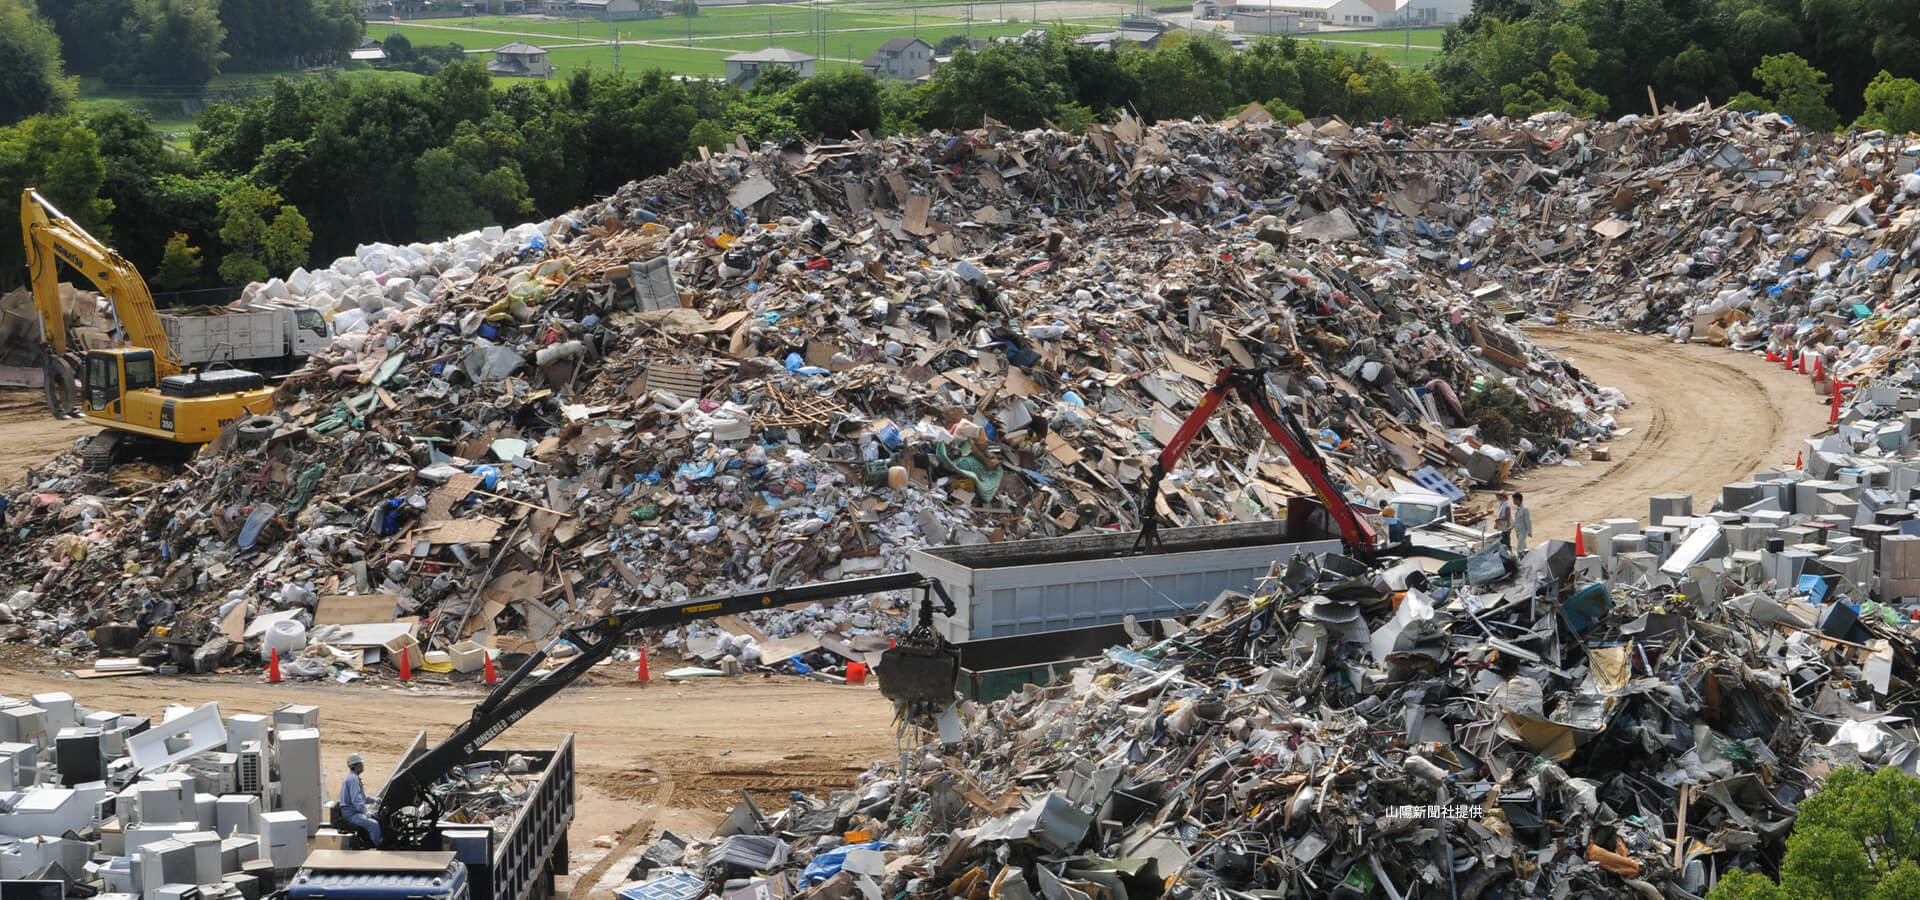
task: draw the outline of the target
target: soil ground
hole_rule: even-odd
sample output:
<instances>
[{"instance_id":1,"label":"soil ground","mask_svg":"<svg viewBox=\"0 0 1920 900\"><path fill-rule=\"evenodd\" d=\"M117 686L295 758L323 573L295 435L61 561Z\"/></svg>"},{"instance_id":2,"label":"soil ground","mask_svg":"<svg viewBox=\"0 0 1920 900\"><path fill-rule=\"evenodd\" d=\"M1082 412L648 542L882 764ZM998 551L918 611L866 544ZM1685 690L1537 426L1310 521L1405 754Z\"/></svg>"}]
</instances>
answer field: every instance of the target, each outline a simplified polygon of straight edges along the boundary
<instances>
[{"instance_id":1,"label":"soil ground","mask_svg":"<svg viewBox=\"0 0 1920 900\"><path fill-rule=\"evenodd\" d=\"M899 750L890 707L873 687L832 686L786 676L636 684L625 667L610 666L540 708L492 743L497 747L550 748L571 731L576 739L579 808L569 839L570 874L563 882L575 897L610 896L639 849L664 829L703 839L747 789L764 810L782 809L790 789L817 795L849 786L874 760L896 758ZM1805 379L1746 355L1700 346L1676 346L1645 336L1544 331L1533 336L1545 346L1556 346L1595 381L1624 389L1635 405L1618 416L1634 433L1612 444L1614 462L1537 470L1516 480L1535 511L1536 540L1572 534L1573 523L1618 515L1644 517L1651 493L1691 492L1703 511L1723 484L1772 465L1791 464L1798 441L1824 426L1826 411ZM36 649L0 647L0 684L9 695L65 690L93 708L157 715L166 705L219 701L226 712L266 712L287 702L320 706L324 761L332 794L350 751L368 756L369 790L377 790L401 753L421 728L437 739L466 718L481 689L464 685L265 685L257 677L72 679ZM0 483L9 483L90 432L90 427L47 419L35 393L0 394ZM604 835L614 847L595 846Z\"/></svg>"}]
</instances>

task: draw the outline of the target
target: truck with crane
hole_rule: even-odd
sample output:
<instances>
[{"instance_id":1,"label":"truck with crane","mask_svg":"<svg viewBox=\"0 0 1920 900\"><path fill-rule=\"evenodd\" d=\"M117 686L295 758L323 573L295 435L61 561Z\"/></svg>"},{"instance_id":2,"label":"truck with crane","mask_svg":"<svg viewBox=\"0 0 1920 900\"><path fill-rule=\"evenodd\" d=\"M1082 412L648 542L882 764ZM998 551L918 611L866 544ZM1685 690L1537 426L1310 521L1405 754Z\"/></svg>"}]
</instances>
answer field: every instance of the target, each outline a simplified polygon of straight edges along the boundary
<instances>
[{"instance_id":1,"label":"truck with crane","mask_svg":"<svg viewBox=\"0 0 1920 900\"><path fill-rule=\"evenodd\" d=\"M399 896L430 900L535 900L552 895L554 875L566 873L566 831L575 807L571 735L554 751L488 751L485 745L610 656L613 651L646 628L667 627L742 613L892 591L919 590L918 621L899 645L886 651L876 669L882 693L910 718L953 704L959 671L958 652L931 627L936 597L950 616L954 606L939 582L915 572L762 590L623 611L562 632L508 675L474 707L470 719L429 748L419 734L383 788L375 815L382 836L380 847L359 851L316 850L288 883L284 895L295 900L380 900ZM517 770L527 778L526 801L504 829L466 827L448 818L458 807L456 796L475 770ZM545 668L563 643L578 652L549 669Z\"/></svg>"},{"instance_id":2,"label":"truck with crane","mask_svg":"<svg viewBox=\"0 0 1920 900\"><path fill-rule=\"evenodd\" d=\"M237 369L212 369L188 373L174 351L147 286L133 265L62 213L31 187L22 193L21 218L32 295L40 322L46 397L55 418L79 417L104 429L85 444L84 455L87 468L98 472L129 456L185 457L246 417L271 412L273 393L260 373ZM59 267L62 263L78 272L106 296L129 346L91 346L75 340L68 332L59 292ZM78 404L72 395L76 377L81 387Z\"/></svg>"}]
</instances>

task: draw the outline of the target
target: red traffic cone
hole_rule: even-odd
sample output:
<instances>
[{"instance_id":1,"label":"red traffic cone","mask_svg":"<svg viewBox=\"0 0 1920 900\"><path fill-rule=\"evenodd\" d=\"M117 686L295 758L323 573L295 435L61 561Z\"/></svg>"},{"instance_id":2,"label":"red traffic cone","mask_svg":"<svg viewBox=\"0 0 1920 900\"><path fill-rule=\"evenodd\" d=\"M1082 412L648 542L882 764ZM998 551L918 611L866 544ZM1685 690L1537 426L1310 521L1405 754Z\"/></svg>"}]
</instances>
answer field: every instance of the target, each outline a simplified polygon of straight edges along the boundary
<instances>
[{"instance_id":1,"label":"red traffic cone","mask_svg":"<svg viewBox=\"0 0 1920 900\"><path fill-rule=\"evenodd\" d=\"M1796 455L1795 470L1804 470L1803 452L1797 452Z\"/></svg>"},{"instance_id":2,"label":"red traffic cone","mask_svg":"<svg viewBox=\"0 0 1920 900\"><path fill-rule=\"evenodd\" d=\"M1582 524L1577 522L1576 525L1576 532L1574 545L1576 557L1587 555L1584 546L1584 537Z\"/></svg>"},{"instance_id":3,"label":"red traffic cone","mask_svg":"<svg viewBox=\"0 0 1920 900\"><path fill-rule=\"evenodd\" d=\"M1807 364L1807 360L1808 352L1803 350L1798 355L1798 372L1803 375L1808 373Z\"/></svg>"},{"instance_id":4,"label":"red traffic cone","mask_svg":"<svg viewBox=\"0 0 1920 900\"><path fill-rule=\"evenodd\" d=\"M1813 366L1812 373L1813 377L1816 381L1825 379L1823 363L1823 357L1816 354L1813 360Z\"/></svg>"},{"instance_id":5,"label":"red traffic cone","mask_svg":"<svg viewBox=\"0 0 1920 900\"><path fill-rule=\"evenodd\" d=\"M484 654L483 684L496 684L498 679L491 654Z\"/></svg>"},{"instance_id":6,"label":"red traffic cone","mask_svg":"<svg viewBox=\"0 0 1920 900\"><path fill-rule=\"evenodd\" d=\"M636 668L636 682L647 682L651 679L646 651L643 646L640 650L640 656L638 664Z\"/></svg>"},{"instance_id":7,"label":"red traffic cone","mask_svg":"<svg viewBox=\"0 0 1920 900\"><path fill-rule=\"evenodd\" d=\"M271 652L270 660L267 672L267 679L268 683L280 683L282 679L277 649L273 649Z\"/></svg>"},{"instance_id":8,"label":"red traffic cone","mask_svg":"<svg viewBox=\"0 0 1920 900\"><path fill-rule=\"evenodd\" d=\"M409 681L413 678L409 652L407 648L403 648L400 653L399 662L399 680L403 682Z\"/></svg>"},{"instance_id":9,"label":"red traffic cone","mask_svg":"<svg viewBox=\"0 0 1920 900\"><path fill-rule=\"evenodd\" d=\"M862 662L849 662L847 665L845 679L847 684L854 685L864 684L868 674L868 667Z\"/></svg>"},{"instance_id":10,"label":"red traffic cone","mask_svg":"<svg viewBox=\"0 0 1920 900\"><path fill-rule=\"evenodd\" d=\"M1789 350L1783 355L1782 362L1784 369L1791 370L1793 366L1794 351Z\"/></svg>"},{"instance_id":11,"label":"red traffic cone","mask_svg":"<svg viewBox=\"0 0 1920 900\"><path fill-rule=\"evenodd\" d=\"M1770 349L1765 352L1765 361L1769 363L1776 363L1780 361L1781 357Z\"/></svg>"}]
</instances>

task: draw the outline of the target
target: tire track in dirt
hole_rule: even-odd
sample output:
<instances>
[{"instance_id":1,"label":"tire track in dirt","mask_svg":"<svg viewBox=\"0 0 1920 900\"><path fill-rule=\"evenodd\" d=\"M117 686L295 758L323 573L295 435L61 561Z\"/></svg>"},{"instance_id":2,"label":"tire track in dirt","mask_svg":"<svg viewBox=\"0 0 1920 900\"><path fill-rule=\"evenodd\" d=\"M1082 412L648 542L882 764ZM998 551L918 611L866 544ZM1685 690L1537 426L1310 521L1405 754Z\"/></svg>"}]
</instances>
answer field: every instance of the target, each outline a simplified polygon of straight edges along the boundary
<instances>
[{"instance_id":1,"label":"tire track in dirt","mask_svg":"<svg viewBox=\"0 0 1920 900\"><path fill-rule=\"evenodd\" d=\"M1579 467L1556 466L1529 471L1514 482L1534 511L1534 540L1570 539L1575 523L1614 517L1646 517L1648 496L1667 493L1693 494L1697 512L1712 505L1722 484L1746 478L1756 471L1791 464L1799 441L1825 428L1825 407L1806 378L1744 353L1701 345L1674 345L1657 337L1609 332L1584 333L1535 329L1529 336L1568 360L1593 381L1622 389L1634 405L1616 414L1619 424L1634 431L1611 444L1614 462L1583 461Z\"/></svg>"}]
</instances>

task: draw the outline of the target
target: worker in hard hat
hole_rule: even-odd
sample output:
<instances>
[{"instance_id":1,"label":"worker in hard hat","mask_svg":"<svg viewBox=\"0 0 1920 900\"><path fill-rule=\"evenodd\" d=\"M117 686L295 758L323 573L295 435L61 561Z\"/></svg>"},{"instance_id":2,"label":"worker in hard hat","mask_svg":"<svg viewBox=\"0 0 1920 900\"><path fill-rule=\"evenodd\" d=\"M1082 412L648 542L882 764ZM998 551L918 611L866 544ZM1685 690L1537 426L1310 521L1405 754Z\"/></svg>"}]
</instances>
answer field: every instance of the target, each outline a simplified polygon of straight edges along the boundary
<instances>
[{"instance_id":1,"label":"worker in hard hat","mask_svg":"<svg viewBox=\"0 0 1920 900\"><path fill-rule=\"evenodd\" d=\"M365 766L364 758L359 753L353 753L346 759L350 772L343 780L340 796L339 809L345 821L357 827L365 829L373 846L377 849L381 843L381 831L378 821L370 815L367 796L362 783L361 774Z\"/></svg>"}]
</instances>

